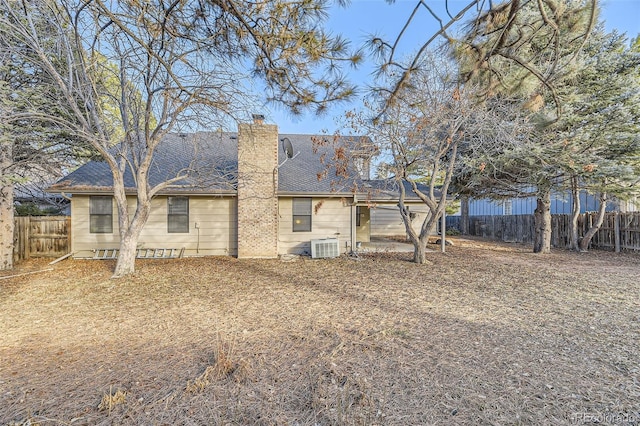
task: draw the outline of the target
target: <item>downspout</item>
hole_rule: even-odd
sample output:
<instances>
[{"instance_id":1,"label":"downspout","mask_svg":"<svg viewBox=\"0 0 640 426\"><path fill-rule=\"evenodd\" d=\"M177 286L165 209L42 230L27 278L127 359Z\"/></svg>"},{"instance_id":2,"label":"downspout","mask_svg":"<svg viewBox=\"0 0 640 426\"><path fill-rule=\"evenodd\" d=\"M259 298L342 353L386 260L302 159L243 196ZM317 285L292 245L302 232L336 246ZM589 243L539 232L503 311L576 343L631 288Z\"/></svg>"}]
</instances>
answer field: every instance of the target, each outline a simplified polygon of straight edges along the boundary
<instances>
[{"instance_id":1,"label":"downspout","mask_svg":"<svg viewBox=\"0 0 640 426\"><path fill-rule=\"evenodd\" d=\"M72 216L73 201L71 196L69 196L63 192L60 192L61 196L65 199L69 201L69 209L70 215L68 221L68 229L69 237L68 235L69 245L69 250L72 254L75 253L74 245L75 247L73 228L72 230L73 223L72 219L73 215Z\"/></svg>"},{"instance_id":2,"label":"downspout","mask_svg":"<svg viewBox=\"0 0 640 426\"><path fill-rule=\"evenodd\" d=\"M353 197L353 201L351 204L351 247L350 247L352 254L354 251L355 246L356 248L356 222L357 224L356 217L356 212L357 196L354 192Z\"/></svg>"}]
</instances>

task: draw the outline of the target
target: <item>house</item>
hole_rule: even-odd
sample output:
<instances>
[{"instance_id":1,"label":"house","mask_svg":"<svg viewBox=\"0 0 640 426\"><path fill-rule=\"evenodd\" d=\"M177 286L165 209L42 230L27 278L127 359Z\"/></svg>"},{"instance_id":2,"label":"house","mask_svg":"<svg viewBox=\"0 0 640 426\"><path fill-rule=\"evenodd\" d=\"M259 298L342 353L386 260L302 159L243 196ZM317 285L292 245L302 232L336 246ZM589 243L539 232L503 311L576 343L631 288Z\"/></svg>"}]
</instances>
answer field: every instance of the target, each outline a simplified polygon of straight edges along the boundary
<instances>
[{"instance_id":1,"label":"house","mask_svg":"<svg viewBox=\"0 0 640 426\"><path fill-rule=\"evenodd\" d=\"M45 214L66 215L70 215L69 206L69 200L63 197L59 194L55 194L49 193L44 190L48 185L44 183L36 182L29 182L15 184L14 189L14 207L17 215L41 215Z\"/></svg>"},{"instance_id":2,"label":"house","mask_svg":"<svg viewBox=\"0 0 640 426\"><path fill-rule=\"evenodd\" d=\"M366 211L367 217L369 221L370 236L381 237L399 237L407 235L405 225L400 215L397 203L399 191L398 181L392 178L386 179L371 180L367 181L369 192L368 196L373 199ZM409 209L414 228L419 230L429 213L429 209L423 202L419 202L417 198L413 193L410 182L402 181L407 199L405 201L405 205ZM428 186L418 182L418 189L424 193L429 193ZM440 191L437 189L433 192L436 197L440 197ZM391 199L395 200L394 203L388 203ZM439 233L439 222L436 232Z\"/></svg>"},{"instance_id":3,"label":"house","mask_svg":"<svg viewBox=\"0 0 640 426\"><path fill-rule=\"evenodd\" d=\"M369 137L343 137L279 134L276 125L265 124L259 118L250 124L240 124L237 133L207 132L168 135L158 147L149 177L151 186L178 175L182 177L152 200L151 213L139 239L139 249L170 248L184 249L184 256L229 255L244 258L272 258L284 254L312 254L312 241L326 240L336 245L339 252L349 252L359 241L368 242L371 234L371 206L397 206L397 192L375 190L367 177L368 164L374 152ZM119 248L117 211L112 196L112 176L106 162L91 161L49 187L49 191L71 197L72 249L75 257L93 257L94 250ZM125 175L131 211L135 208L135 189L132 175ZM416 197L409 202L420 203Z\"/></svg>"},{"instance_id":4,"label":"house","mask_svg":"<svg viewBox=\"0 0 640 426\"><path fill-rule=\"evenodd\" d=\"M535 197L525 197L521 198L510 198L503 200L479 199L469 198L469 216L519 215L527 214L532 214L536 208L537 202ZM551 195L551 214L572 214L573 199L570 191L554 191ZM580 193L580 213L598 210L599 204L598 197L583 190ZM607 204L606 211L633 211L633 202L621 202L617 200Z\"/></svg>"}]
</instances>

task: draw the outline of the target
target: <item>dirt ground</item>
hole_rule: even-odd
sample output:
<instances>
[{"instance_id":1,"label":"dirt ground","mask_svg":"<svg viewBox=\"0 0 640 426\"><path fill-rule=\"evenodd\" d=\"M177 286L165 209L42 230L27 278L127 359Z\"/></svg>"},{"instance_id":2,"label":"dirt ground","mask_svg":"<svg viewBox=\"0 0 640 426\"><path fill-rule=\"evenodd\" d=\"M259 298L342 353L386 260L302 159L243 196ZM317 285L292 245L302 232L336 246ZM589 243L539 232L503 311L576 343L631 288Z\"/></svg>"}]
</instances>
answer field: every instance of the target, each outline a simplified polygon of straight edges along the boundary
<instances>
[{"instance_id":1,"label":"dirt ground","mask_svg":"<svg viewBox=\"0 0 640 426\"><path fill-rule=\"evenodd\" d=\"M640 424L640 254L554 252L538 256L521 246L459 240L445 253L429 253L430 265L411 264L411 254L373 254L354 259L239 260L232 258L200 258L138 262L135 277L111 281L112 261L66 260L51 266L44 260L23 263L13 274L55 268L47 271L0 280L0 424L19 425L437 425L486 425Z\"/></svg>"}]
</instances>

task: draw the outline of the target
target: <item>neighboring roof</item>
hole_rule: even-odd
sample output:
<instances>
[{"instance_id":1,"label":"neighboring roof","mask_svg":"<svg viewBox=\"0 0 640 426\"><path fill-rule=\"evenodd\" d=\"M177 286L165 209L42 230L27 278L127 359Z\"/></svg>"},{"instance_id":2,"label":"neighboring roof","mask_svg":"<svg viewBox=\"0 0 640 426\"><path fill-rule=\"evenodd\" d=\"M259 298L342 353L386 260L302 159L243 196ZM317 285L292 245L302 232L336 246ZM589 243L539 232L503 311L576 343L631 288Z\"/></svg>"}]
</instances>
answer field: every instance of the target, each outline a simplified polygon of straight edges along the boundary
<instances>
[{"instance_id":1,"label":"neighboring roof","mask_svg":"<svg viewBox=\"0 0 640 426\"><path fill-rule=\"evenodd\" d=\"M173 186L167 193L186 192L200 194L214 194L235 193L237 177L237 133L225 132L200 132L193 134L168 134L157 149L149 175L150 185L153 186L172 178L182 171L188 169L202 171L198 173L191 172ZM363 141L371 144L369 137L338 137L319 135L279 134L279 142L288 137L294 148L294 158L289 159L279 146L279 194L338 194L351 193L354 188L362 186L362 182L350 160L342 173L338 174L334 165L335 147L346 147L361 146ZM97 193L111 191L113 182L109 167L105 161L91 161L52 185L48 190L52 192L85 193ZM129 171L125 175L125 187L132 192L136 191L133 177Z\"/></svg>"},{"instance_id":2,"label":"neighboring roof","mask_svg":"<svg viewBox=\"0 0 640 426\"><path fill-rule=\"evenodd\" d=\"M358 191L367 193L367 200L374 202L380 202L385 201L398 200L400 188L398 184L398 180L393 178L383 179L365 181L365 191ZM413 191L411 184L403 179L402 184L405 190L405 199L412 202L421 201L417 195ZM429 192L429 187L421 183L417 183L418 190L426 194ZM435 188L434 195L439 198L441 193L439 188Z\"/></svg>"},{"instance_id":3,"label":"neighboring roof","mask_svg":"<svg viewBox=\"0 0 640 426\"><path fill-rule=\"evenodd\" d=\"M14 192L14 201L22 202L37 201L48 201L55 202L64 198L59 195L48 193L42 188L48 186L45 184L40 185L32 182L20 183L15 184L13 194Z\"/></svg>"}]
</instances>

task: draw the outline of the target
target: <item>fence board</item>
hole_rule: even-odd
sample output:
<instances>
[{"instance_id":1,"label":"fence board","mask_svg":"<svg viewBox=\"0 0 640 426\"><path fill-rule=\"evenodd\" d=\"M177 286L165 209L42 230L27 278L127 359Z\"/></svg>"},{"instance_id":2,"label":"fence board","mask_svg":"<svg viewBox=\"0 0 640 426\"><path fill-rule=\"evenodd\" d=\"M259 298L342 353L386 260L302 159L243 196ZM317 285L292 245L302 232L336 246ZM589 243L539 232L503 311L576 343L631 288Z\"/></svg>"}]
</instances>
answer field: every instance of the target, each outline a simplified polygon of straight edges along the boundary
<instances>
[{"instance_id":1,"label":"fence board","mask_svg":"<svg viewBox=\"0 0 640 426\"><path fill-rule=\"evenodd\" d=\"M14 217L14 247L13 258L14 264L29 258L28 254L29 240L29 217Z\"/></svg>"},{"instance_id":2,"label":"fence board","mask_svg":"<svg viewBox=\"0 0 640 426\"><path fill-rule=\"evenodd\" d=\"M59 257L68 253L71 247L70 222L70 217L64 216L28 216L28 217L15 217L14 244L14 263L34 257Z\"/></svg>"},{"instance_id":3,"label":"fence board","mask_svg":"<svg viewBox=\"0 0 640 426\"><path fill-rule=\"evenodd\" d=\"M534 231L534 215L496 215L494 216L470 216L469 221L469 235L508 242L514 242L527 244L533 243ZM601 228L595 235L591 243L591 248L615 250L618 239L620 249L627 251L640 251L640 212L626 213L609 212L605 215L605 219ZM560 248L569 248L570 237L571 219L570 215L552 215L552 246ZM597 215L594 211L579 215L578 224L578 232L581 239L595 220ZM455 228L460 229L461 216L447 216L447 228Z\"/></svg>"}]
</instances>

